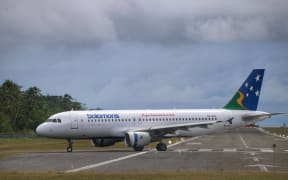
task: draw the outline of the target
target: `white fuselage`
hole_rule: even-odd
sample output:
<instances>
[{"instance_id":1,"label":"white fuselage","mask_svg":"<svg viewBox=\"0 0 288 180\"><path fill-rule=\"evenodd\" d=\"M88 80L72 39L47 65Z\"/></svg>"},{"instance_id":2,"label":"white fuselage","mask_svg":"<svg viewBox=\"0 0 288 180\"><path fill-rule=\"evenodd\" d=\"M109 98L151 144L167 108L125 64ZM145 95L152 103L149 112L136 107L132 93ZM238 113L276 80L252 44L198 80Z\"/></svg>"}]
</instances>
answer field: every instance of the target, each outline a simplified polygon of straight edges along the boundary
<instances>
[{"instance_id":1,"label":"white fuselage","mask_svg":"<svg viewBox=\"0 0 288 180\"><path fill-rule=\"evenodd\" d=\"M206 124L193 127L178 129L171 134L166 135L183 137L186 136L194 136L218 132L224 132L229 129L235 128L250 124L253 124L258 121L268 118L268 114L268 113L260 111L236 110L214 109L184 109L178 110L174 110L117 110L69 111L56 114L50 117L49 120L43 123L37 127L36 131L38 135L54 138L64 138L81 139L115 137L124 138L126 132L144 128L147 129L157 127L190 123L212 122L219 121L216 123ZM242 118L245 114L260 115L267 114L266 116L247 121Z\"/></svg>"}]
</instances>

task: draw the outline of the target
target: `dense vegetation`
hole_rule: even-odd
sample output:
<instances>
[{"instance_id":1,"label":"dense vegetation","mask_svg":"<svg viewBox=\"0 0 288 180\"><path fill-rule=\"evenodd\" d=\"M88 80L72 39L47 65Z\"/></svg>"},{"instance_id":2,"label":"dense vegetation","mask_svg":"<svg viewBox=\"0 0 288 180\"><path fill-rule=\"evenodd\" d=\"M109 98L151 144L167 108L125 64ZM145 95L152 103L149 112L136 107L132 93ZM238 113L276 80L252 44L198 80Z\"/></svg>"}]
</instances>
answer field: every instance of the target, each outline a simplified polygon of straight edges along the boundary
<instances>
[{"instance_id":1,"label":"dense vegetation","mask_svg":"<svg viewBox=\"0 0 288 180\"><path fill-rule=\"evenodd\" d=\"M114 172L91 172L93 171L74 173L70 173L70 174L58 172L23 172L0 172L0 179L18 180L20 179L31 180L35 179L40 180L48 180L52 179L61 180L83 180L89 179L113 180L126 179L141 180L151 180L155 179L162 180L175 180L173 179L182 180L188 180L192 179L203 180L287 180L288 174L287 172L268 172L270 173L242 171L236 172L221 172L223 171L215 172L207 171L199 172L176 170L169 170L171 171L149 172L142 171Z\"/></svg>"},{"instance_id":2,"label":"dense vegetation","mask_svg":"<svg viewBox=\"0 0 288 180\"><path fill-rule=\"evenodd\" d=\"M38 124L44 121L52 114L58 112L70 110L72 109L76 110L83 109L83 105L75 100L68 94L61 96L42 95L40 89L36 87L31 87L24 91L22 91L20 86L12 81L6 80L0 87L0 133L11 132L15 132L27 130L34 130Z\"/></svg>"}]
</instances>

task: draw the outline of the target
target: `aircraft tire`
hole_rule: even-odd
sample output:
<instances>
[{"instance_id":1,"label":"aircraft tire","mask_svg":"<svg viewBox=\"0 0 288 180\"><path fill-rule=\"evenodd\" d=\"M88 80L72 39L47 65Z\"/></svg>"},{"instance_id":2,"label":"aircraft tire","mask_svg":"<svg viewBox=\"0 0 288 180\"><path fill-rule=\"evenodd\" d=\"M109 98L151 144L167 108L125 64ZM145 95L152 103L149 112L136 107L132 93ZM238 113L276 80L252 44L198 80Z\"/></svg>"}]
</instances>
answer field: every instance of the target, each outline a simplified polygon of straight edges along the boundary
<instances>
[{"instance_id":1,"label":"aircraft tire","mask_svg":"<svg viewBox=\"0 0 288 180\"><path fill-rule=\"evenodd\" d=\"M156 145L156 150L159 151L167 151L167 145L165 143L161 143L161 142Z\"/></svg>"},{"instance_id":2,"label":"aircraft tire","mask_svg":"<svg viewBox=\"0 0 288 180\"><path fill-rule=\"evenodd\" d=\"M67 152L72 152L73 151L72 147L67 147Z\"/></svg>"},{"instance_id":3,"label":"aircraft tire","mask_svg":"<svg viewBox=\"0 0 288 180\"><path fill-rule=\"evenodd\" d=\"M133 147L134 151L143 151L144 147L145 146L135 146Z\"/></svg>"}]
</instances>

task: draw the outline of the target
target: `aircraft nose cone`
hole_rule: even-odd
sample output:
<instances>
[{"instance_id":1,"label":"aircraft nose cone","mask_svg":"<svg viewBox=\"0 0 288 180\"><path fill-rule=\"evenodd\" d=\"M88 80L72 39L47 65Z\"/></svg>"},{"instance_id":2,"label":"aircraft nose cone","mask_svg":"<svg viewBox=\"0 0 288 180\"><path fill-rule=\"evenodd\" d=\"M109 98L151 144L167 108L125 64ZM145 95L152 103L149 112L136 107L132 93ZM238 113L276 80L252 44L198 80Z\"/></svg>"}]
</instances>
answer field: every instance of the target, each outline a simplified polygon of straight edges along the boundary
<instances>
[{"instance_id":1,"label":"aircraft nose cone","mask_svg":"<svg viewBox=\"0 0 288 180\"><path fill-rule=\"evenodd\" d=\"M45 130L43 126L43 124L40 124L36 129L36 134L39 136L43 136L45 134Z\"/></svg>"}]
</instances>

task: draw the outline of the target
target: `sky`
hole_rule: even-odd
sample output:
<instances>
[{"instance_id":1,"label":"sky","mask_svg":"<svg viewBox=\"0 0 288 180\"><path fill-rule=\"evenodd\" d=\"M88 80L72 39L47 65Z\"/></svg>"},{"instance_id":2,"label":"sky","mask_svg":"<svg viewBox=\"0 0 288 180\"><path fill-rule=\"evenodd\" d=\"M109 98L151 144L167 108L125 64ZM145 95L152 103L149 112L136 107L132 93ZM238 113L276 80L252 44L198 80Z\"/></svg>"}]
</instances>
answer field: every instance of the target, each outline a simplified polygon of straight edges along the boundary
<instances>
[{"instance_id":1,"label":"sky","mask_svg":"<svg viewBox=\"0 0 288 180\"><path fill-rule=\"evenodd\" d=\"M28 0L23 1L11 0L0 0L0 84L9 79L22 86L22 91L34 85L41 89L43 95L63 95L67 93L81 103L86 104L87 108L119 109L196 108L221 108L227 103L251 71L255 68L266 68L265 75L258 109L269 112L288 112L288 70L288 0L207 0L203 1L183 0L172 1L164 0L65 0L50 1ZM280 115L259 123L262 126L281 126L288 123L288 115Z\"/></svg>"}]
</instances>

